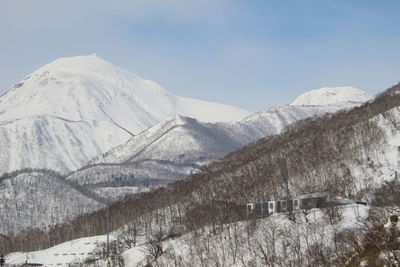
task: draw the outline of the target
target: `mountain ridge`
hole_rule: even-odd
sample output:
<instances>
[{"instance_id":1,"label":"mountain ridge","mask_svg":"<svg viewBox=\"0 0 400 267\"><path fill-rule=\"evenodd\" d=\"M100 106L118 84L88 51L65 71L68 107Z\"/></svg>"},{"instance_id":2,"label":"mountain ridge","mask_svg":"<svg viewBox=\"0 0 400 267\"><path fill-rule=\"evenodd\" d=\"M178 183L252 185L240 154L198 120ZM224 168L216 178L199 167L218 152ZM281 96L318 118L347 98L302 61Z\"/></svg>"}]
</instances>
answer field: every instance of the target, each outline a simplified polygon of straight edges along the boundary
<instances>
[{"instance_id":1,"label":"mountain ridge","mask_svg":"<svg viewBox=\"0 0 400 267\"><path fill-rule=\"evenodd\" d=\"M166 118L177 113L212 121L224 121L238 120L250 114L250 112L232 106L175 96L156 83L121 69L96 56L79 56L58 59L40 68L29 75L0 97L0 149L3 153L3 157L0 156L0 173L31 167L51 169L65 173L82 167L91 159L128 140L128 138L143 131ZM78 143L82 143L82 147L77 146ZM29 157L32 152L35 156Z\"/></svg>"},{"instance_id":2,"label":"mountain ridge","mask_svg":"<svg viewBox=\"0 0 400 267\"><path fill-rule=\"evenodd\" d=\"M324 87L317 89L311 90L302 94L293 101L291 105L301 106L302 105L323 105L338 104L348 102L366 102L372 100L372 97L366 92L362 90L353 87L345 86L339 87Z\"/></svg>"},{"instance_id":3,"label":"mountain ridge","mask_svg":"<svg viewBox=\"0 0 400 267\"><path fill-rule=\"evenodd\" d=\"M234 151L242 148L264 137L279 134L291 125L305 119L316 117L361 105L363 103L342 102L337 105L307 106L280 105L265 111L256 113L239 122L217 123L204 123L194 119L181 116L175 116L166 120L131 138L124 144L117 146L89 162L88 166L83 170L79 170L70 174L66 179L70 179L79 184L91 187L104 184L108 187L113 185L118 187L119 182L115 179L122 176L126 178L125 185L131 182L136 185L138 180L151 179L153 186L159 186L164 182L170 183L197 172L204 166L217 160ZM120 164L121 169L111 167ZM148 166L149 170L143 169L144 166ZM165 172L166 168L170 171Z\"/></svg>"}]
</instances>

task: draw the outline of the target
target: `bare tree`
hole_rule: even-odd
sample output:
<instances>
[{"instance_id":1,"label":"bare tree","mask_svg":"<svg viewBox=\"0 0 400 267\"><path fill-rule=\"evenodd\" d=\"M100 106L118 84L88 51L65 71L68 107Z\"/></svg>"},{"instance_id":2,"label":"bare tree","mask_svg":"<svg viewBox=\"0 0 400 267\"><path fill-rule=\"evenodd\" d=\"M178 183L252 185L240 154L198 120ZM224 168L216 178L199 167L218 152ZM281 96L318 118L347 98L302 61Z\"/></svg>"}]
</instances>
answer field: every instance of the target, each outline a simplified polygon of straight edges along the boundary
<instances>
[{"instance_id":1,"label":"bare tree","mask_svg":"<svg viewBox=\"0 0 400 267\"><path fill-rule=\"evenodd\" d=\"M163 254L163 247L162 243L163 233L158 231L146 245L144 249L144 253L145 252L147 256L146 256L148 263L154 262L156 260Z\"/></svg>"}]
</instances>

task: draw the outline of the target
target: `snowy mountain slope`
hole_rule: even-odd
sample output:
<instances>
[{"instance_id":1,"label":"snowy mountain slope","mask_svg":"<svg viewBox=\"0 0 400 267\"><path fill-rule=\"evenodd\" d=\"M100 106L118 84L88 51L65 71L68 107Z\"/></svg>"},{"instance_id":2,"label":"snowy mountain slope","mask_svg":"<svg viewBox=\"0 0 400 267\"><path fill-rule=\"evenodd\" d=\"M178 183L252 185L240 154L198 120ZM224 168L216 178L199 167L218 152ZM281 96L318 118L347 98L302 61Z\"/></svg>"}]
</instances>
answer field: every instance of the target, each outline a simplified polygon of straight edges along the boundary
<instances>
[{"instance_id":1,"label":"snowy mountain slope","mask_svg":"<svg viewBox=\"0 0 400 267\"><path fill-rule=\"evenodd\" d=\"M61 172L67 172L80 166L102 152L119 144L119 140L125 140L132 135L116 126L112 122L106 121L72 121L61 118L48 115L41 116L32 116L10 121L4 121L0 122L0 170L16 170L26 166L31 166L57 170Z\"/></svg>"},{"instance_id":2,"label":"snowy mountain slope","mask_svg":"<svg viewBox=\"0 0 400 267\"><path fill-rule=\"evenodd\" d=\"M98 190L103 187L119 188L120 197L124 196L124 187L129 186L152 187L182 179L194 172L198 171L203 166L223 156L265 136L278 133L287 125L310 116L326 114L327 108L281 106L266 112L254 115L239 123L203 123L187 117L175 116L156 125L138 135L133 137L126 143L116 147L93 161L94 165L89 165L67 176L65 178L85 186L92 190ZM330 107L332 111L337 109Z\"/></svg>"},{"instance_id":3,"label":"snowy mountain slope","mask_svg":"<svg viewBox=\"0 0 400 267\"><path fill-rule=\"evenodd\" d=\"M127 72L94 55L58 59L53 62L44 66L27 77L6 94L0 98L0 120L8 120L23 117L27 115L51 115L75 121L84 120L104 120L111 121L135 134L144 130L158 122L175 114L190 116L206 121L224 121L239 120L250 113L244 110L230 106L174 96L155 82L143 79L138 76Z\"/></svg>"},{"instance_id":4,"label":"snowy mountain slope","mask_svg":"<svg viewBox=\"0 0 400 267\"><path fill-rule=\"evenodd\" d=\"M319 106L314 105L309 106L282 105L252 115L239 122L213 123L206 123L182 116L175 116L160 123L133 137L127 142L114 148L92 161L93 166L88 166L67 176L66 179L71 180L85 186L101 186L114 187L144 185L141 181L152 180L152 186L158 186L164 183L182 179L191 173L196 172L203 166L224 156L229 153L258 140L264 137L280 133L288 126L300 120L315 116L319 116L360 105L360 102L340 102L342 103ZM123 186L115 179L125 178Z\"/></svg>"},{"instance_id":5,"label":"snowy mountain slope","mask_svg":"<svg viewBox=\"0 0 400 267\"><path fill-rule=\"evenodd\" d=\"M347 103L348 104L319 106L302 106L284 105L275 107L263 112L256 113L239 122L219 123L204 123L194 119L177 116L166 120L152 127L140 134L131 138L128 142L114 148L92 161L94 163L118 163L131 162L136 160L151 159L160 159L171 160L179 162L188 162L200 164L211 161L263 137L280 133L287 126L297 121L314 116L320 116L324 114L355 106L355 104Z\"/></svg>"},{"instance_id":6,"label":"snowy mountain slope","mask_svg":"<svg viewBox=\"0 0 400 267\"><path fill-rule=\"evenodd\" d=\"M365 220L370 208L360 205L351 205L338 208L341 218L333 223L328 222L326 211L314 208L309 214L296 214L296 221L291 221L284 213L256 220L247 220L226 224L216 230L211 226L187 233L176 238L164 241L160 243L165 252L151 264L159 266L213 266L267 266L271 263L271 266L321 266L317 264L306 264L301 259L307 255L312 247L319 247L322 253L330 254L341 253L333 248L341 242L346 242L343 238L339 241L334 239L341 233L348 232L355 232L362 227L361 221ZM134 247L123 252L124 262L126 267L145 266L153 259L149 257L147 246L143 244Z\"/></svg>"},{"instance_id":7,"label":"snowy mountain slope","mask_svg":"<svg viewBox=\"0 0 400 267\"><path fill-rule=\"evenodd\" d=\"M175 116L160 123L129 140L126 144L121 145L113 149L94 161L96 163L120 163L129 162L146 159L170 160L178 162L185 162L188 160L193 163L202 162L206 158L208 160L223 153L227 153L242 145L241 143L232 138L227 138L226 134L220 130L218 124L213 124L203 123L190 118L179 116Z\"/></svg>"},{"instance_id":8,"label":"snowy mountain slope","mask_svg":"<svg viewBox=\"0 0 400 267\"><path fill-rule=\"evenodd\" d=\"M225 224L218 228L207 226L197 230L183 233L174 238L167 238L158 243L164 252L157 259L153 258L149 249L149 244L154 237L145 233L144 228L138 228L136 244L127 246L125 242L131 238L132 233L118 230L110 234L110 241L114 241L120 246L119 254L124 260L124 266L146 266L154 260L153 264L160 266L169 266L173 265L182 266L211 266L216 263L221 266L247 266L252 263L256 266L262 266L272 261L282 266L287 266L294 263L298 266L316 266L317 257L312 248L319 247L318 252L333 261L339 256L345 259L347 255L343 255L344 248L340 250L334 248L339 245L345 246L348 241L345 234L353 233L362 234L363 223L370 212L370 208L363 205L353 204L337 208L337 218L331 219L326 209L314 209L308 212L300 212L295 214L296 221L289 220L287 214L280 214L256 220L243 220ZM97 266L105 266L104 253L98 253L106 242L106 235L81 238L62 243L44 250L25 252L14 252L6 255L8 264L23 264L28 258L28 262L49 265L68 266L84 262L89 259L96 259ZM262 257L264 251L269 251L269 257ZM156 231L158 226L154 225Z\"/></svg>"},{"instance_id":9,"label":"snowy mountain slope","mask_svg":"<svg viewBox=\"0 0 400 267\"><path fill-rule=\"evenodd\" d=\"M373 98L366 92L356 88L352 87L323 87L323 88L312 90L303 94L297 98L293 101L292 105L325 105L342 103L349 102L367 102Z\"/></svg>"},{"instance_id":10,"label":"snowy mountain slope","mask_svg":"<svg viewBox=\"0 0 400 267\"><path fill-rule=\"evenodd\" d=\"M32 170L0 177L0 234L15 234L22 230L30 228L41 228L63 222L83 213L92 212L105 206L91 197L89 192L79 187L66 182L59 174L50 171L42 170Z\"/></svg>"},{"instance_id":11,"label":"snowy mountain slope","mask_svg":"<svg viewBox=\"0 0 400 267\"><path fill-rule=\"evenodd\" d=\"M368 215L370 208L363 205L352 205L339 207L337 211L338 218L330 223L327 211L322 209L314 209L306 213L295 213L296 221L289 220L286 214L280 214L256 220L243 220L231 223L227 223L216 229L210 225L197 230L184 233L174 238L167 238L158 244L164 251L157 259L153 258L149 249L149 243L154 237L145 233L144 229L138 229L136 244L129 247L124 242L132 237L132 233L117 230L110 235L110 241L116 241L120 248L118 255L123 258L125 267L146 266L154 260L153 265L162 266L211 266L215 264L222 266L247 266L251 264L255 266L262 266L270 262L279 263L279 266L288 266L295 262L297 266L305 266L302 259L306 258L310 261L315 256L309 252L315 247L320 247L319 253L333 257L343 251L334 249L338 244L346 245L346 238L335 239L345 233L362 233L363 222ZM33 263L39 263L49 266L68 266L84 262L89 259L97 259L96 266L106 266L103 253L98 253L106 242L106 235L81 238L62 243L44 250L25 252L14 252L6 255L8 264L22 264L26 261ZM266 257L262 256L265 251L269 252ZM154 225L156 231L159 225Z\"/></svg>"},{"instance_id":12,"label":"snowy mountain slope","mask_svg":"<svg viewBox=\"0 0 400 267\"><path fill-rule=\"evenodd\" d=\"M224 121L239 120L251 113L247 111L230 106L175 96L154 82L140 78L117 67L96 56L92 55L58 59L34 72L18 83L9 91L0 98L0 150L5 151L0 160L0 173L28 167L37 168L47 168L65 172L81 167L90 159L114 147L127 141L129 137L140 132L169 117L178 114L190 116L206 121ZM46 158L43 157L44 146L48 154ZM78 142L82 140L81 145L77 146L74 142Z\"/></svg>"}]
</instances>

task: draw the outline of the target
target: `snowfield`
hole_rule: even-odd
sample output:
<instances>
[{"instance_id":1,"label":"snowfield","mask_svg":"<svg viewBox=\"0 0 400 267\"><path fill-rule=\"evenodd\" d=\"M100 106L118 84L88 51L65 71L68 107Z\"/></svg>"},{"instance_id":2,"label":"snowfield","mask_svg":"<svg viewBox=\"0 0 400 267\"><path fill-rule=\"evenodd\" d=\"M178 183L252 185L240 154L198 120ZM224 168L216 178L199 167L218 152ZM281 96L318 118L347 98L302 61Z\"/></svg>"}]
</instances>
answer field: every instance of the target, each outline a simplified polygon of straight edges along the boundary
<instances>
[{"instance_id":1,"label":"snowfield","mask_svg":"<svg viewBox=\"0 0 400 267\"><path fill-rule=\"evenodd\" d=\"M12 266L19 266L27 261L29 263L39 263L45 266L68 266L83 263L88 259L101 257L100 255L95 253L95 250L106 243L107 239L106 234L101 236L87 237L74 240L63 243L47 249L46 250L27 252L18 252L12 253L6 256L7 260L6 263ZM112 236L110 236L110 241L116 239Z\"/></svg>"}]
</instances>

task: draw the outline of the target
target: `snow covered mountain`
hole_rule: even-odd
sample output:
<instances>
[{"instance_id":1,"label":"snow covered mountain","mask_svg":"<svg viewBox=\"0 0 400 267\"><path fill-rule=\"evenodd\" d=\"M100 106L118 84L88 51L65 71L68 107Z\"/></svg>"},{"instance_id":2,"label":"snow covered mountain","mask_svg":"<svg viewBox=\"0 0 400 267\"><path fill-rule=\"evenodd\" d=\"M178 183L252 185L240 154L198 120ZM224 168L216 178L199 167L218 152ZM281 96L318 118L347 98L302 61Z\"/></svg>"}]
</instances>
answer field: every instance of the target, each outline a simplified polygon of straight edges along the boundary
<instances>
[{"instance_id":1,"label":"snow covered mountain","mask_svg":"<svg viewBox=\"0 0 400 267\"><path fill-rule=\"evenodd\" d=\"M360 98L354 93L352 97L348 97L346 102L341 101L337 104L315 105L281 105L262 112L256 113L238 122L207 123L181 116L175 116L164 121L133 137L127 142L114 148L91 161L92 164L66 177L65 178L86 186L95 187L98 191L98 187L117 188L129 186L142 186L147 179L152 180L151 184L155 186L181 179L198 170L203 166L222 157L263 137L280 133L288 126L300 120L315 116L319 116L360 105L367 97ZM341 89L338 89L339 93L333 96L339 98ZM123 176L124 183L119 182ZM363 95L363 91L357 90ZM308 98L307 94L303 99Z\"/></svg>"},{"instance_id":2,"label":"snow covered mountain","mask_svg":"<svg viewBox=\"0 0 400 267\"><path fill-rule=\"evenodd\" d=\"M37 168L45 168L65 172L81 167L90 159L126 141L132 136L175 114L193 117L205 121L227 121L240 120L251 113L235 107L176 96L171 94L155 82L143 79L119 68L94 55L59 59L39 69L26 77L0 98L0 149L3 153L0 157L0 173L28 167Z\"/></svg>"},{"instance_id":3,"label":"snow covered mountain","mask_svg":"<svg viewBox=\"0 0 400 267\"><path fill-rule=\"evenodd\" d=\"M354 102L366 102L372 99L370 95L366 92L362 90L352 87L323 87L323 88L312 90L303 94L294 100L293 105L324 105L345 103Z\"/></svg>"},{"instance_id":4,"label":"snow covered mountain","mask_svg":"<svg viewBox=\"0 0 400 267\"><path fill-rule=\"evenodd\" d=\"M282 105L252 115L239 122L217 123L205 123L187 117L177 116L168 119L133 137L126 143L116 147L102 155L93 161L93 163L122 163L148 159L169 160L177 162L189 162L203 165L263 137L279 133L287 126L299 120L314 116L319 116L330 112L334 112L349 106L339 105L315 106L302 106Z\"/></svg>"},{"instance_id":5,"label":"snow covered mountain","mask_svg":"<svg viewBox=\"0 0 400 267\"><path fill-rule=\"evenodd\" d=\"M117 145L131 136L128 132L122 131L111 122L107 121L73 121L58 117L47 115L25 117L8 121L0 121L0 148L2 152L0 155L0 172L10 171L32 166L36 167L49 168L63 172L80 166L92 158L113 146Z\"/></svg>"}]
</instances>

